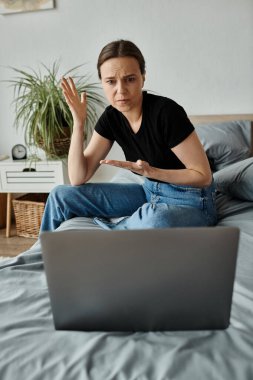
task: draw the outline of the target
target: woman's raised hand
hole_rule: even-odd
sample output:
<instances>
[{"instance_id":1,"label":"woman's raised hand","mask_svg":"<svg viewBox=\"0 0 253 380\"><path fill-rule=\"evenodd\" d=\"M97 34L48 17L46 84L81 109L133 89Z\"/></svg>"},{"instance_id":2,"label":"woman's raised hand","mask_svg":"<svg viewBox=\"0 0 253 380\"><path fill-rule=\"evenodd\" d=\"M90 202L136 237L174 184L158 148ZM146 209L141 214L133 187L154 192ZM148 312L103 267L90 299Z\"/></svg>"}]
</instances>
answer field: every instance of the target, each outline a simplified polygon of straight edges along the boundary
<instances>
[{"instance_id":1,"label":"woman's raised hand","mask_svg":"<svg viewBox=\"0 0 253 380\"><path fill-rule=\"evenodd\" d=\"M75 86L73 79L70 77L67 79L63 77L61 81L61 87L63 91L64 97L70 109L73 118L74 124L78 127L82 126L83 128L87 115L87 105L86 94L85 92L81 93L81 98L79 95Z\"/></svg>"}]
</instances>

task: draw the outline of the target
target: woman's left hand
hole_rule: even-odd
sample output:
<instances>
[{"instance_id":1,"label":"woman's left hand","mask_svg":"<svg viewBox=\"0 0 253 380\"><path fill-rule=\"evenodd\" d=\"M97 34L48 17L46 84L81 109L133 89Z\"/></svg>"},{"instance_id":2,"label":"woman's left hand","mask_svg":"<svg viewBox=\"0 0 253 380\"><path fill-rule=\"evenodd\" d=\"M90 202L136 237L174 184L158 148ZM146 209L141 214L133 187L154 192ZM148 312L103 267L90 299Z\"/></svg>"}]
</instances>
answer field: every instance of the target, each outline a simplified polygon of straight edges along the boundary
<instances>
[{"instance_id":1,"label":"woman's left hand","mask_svg":"<svg viewBox=\"0 0 253 380\"><path fill-rule=\"evenodd\" d=\"M151 169L152 167L150 166L148 162L142 160L138 160L135 162L128 161L110 160L102 160L101 159L100 164L105 164L121 168L129 170L143 176L148 177L150 176Z\"/></svg>"}]
</instances>

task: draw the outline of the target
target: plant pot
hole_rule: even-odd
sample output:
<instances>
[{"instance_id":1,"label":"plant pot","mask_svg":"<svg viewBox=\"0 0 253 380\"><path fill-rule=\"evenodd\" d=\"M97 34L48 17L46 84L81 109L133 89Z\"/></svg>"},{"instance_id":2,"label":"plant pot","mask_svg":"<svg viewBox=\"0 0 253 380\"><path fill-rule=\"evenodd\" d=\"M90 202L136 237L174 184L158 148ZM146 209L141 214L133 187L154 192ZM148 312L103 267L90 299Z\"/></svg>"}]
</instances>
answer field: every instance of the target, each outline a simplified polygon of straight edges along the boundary
<instances>
[{"instance_id":1,"label":"plant pot","mask_svg":"<svg viewBox=\"0 0 253 380\"><path fill-rule=\"evenodd\" d=\"M54 140L54 144L49 147L46 147L44 143L43 139L39 139L37 142L39 148L43 150L46 154L48 158L56 158L54 157L62 158L67 156L68 154L71 139L69 138L60 138Z\"/></svg>"},{"instance_id":2,"label":"plant pot","mask_svg":"<svg viewBox=\"0 0 253 380\"><path fill-rule=\"evenodd\" d=\"M36 145L45 152L48 158L63 158L67 156L69 150L71 138L71 132L70 128L66 127L64 127L64 131L59 137L54 139L53 144L49 145L50 146L46 145L42 137L40 135L36 140Z\"/></svg>"}]
</instances>

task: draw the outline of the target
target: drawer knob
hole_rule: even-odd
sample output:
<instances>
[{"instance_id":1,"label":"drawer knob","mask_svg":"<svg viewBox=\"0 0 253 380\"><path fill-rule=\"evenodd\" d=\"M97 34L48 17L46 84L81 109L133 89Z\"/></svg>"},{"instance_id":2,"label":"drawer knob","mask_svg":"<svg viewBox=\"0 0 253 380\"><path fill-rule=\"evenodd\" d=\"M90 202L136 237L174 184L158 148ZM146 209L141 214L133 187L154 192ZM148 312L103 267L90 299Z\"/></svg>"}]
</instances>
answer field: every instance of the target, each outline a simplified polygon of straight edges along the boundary
<instances>
[{"instance_id":1,"label":"drawer knob","mask_svg":"<svg viewBox=\"0 0 253 380\"><path fill-rule=\"evenodd\" d=\"M23 172L36 172L36 169L34 168L25 168L24 167Z\"/></svg>"}]
</instances>

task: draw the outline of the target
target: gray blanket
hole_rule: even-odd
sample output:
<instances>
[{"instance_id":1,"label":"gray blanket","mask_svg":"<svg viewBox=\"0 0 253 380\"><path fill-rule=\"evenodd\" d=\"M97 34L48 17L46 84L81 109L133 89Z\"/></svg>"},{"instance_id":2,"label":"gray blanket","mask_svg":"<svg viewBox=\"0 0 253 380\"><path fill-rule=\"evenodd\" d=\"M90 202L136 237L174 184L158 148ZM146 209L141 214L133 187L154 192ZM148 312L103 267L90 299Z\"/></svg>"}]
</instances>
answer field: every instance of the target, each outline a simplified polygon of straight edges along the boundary
<instances>
[{"instance_id":1,"label":"gray blanket","mask_svg":"<svg viewBox=\"0 0 253 380\"><path fill-rule=\"evenodd\" d=\"M220 225L232 225L241 228L241 233L231 316L231 323L228 329L223 331L211 331L130 333L73 332L55 331L51 311L46 280L42 261L40 241L38 241L32 248L15 258L1 262L0 275L0 380L7 380L124 380L163 380L167 379L188 380L206 379L211 380L253 380L253 202L246 202L224 197L219 201ZM75 218L62 224L60 229L71 229L96 228L90 220L85 218Z\"/></svg>"}]
</instances>

